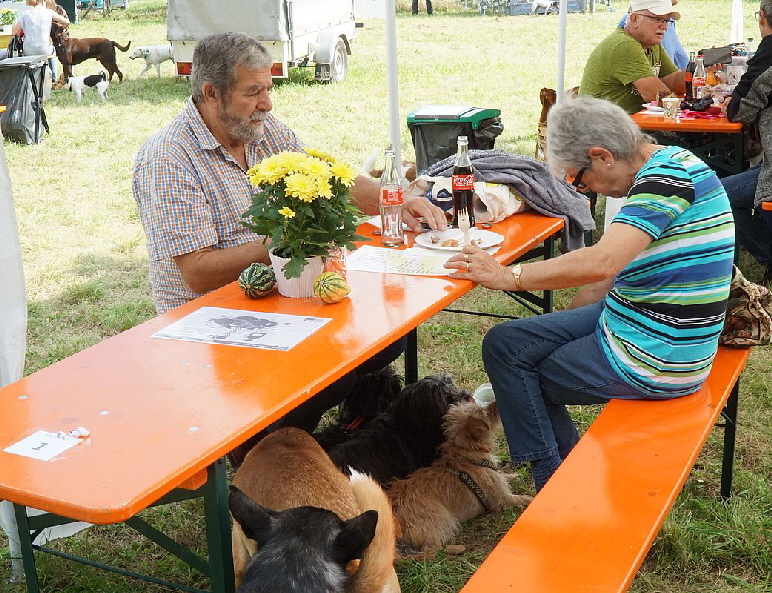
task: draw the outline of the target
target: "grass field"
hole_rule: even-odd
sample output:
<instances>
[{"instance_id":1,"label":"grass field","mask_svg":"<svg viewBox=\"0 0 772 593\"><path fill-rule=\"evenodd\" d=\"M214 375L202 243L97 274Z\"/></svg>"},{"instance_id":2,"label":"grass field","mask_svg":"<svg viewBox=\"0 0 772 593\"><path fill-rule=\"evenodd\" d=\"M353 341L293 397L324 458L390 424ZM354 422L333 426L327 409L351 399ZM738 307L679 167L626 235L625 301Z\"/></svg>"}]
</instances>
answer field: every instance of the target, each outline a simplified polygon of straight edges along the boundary
<instances>
[{"instance_id":1,"label":"grass field","mask_svg":"<svg viewBox=\"0 0 772 593\"><path fill-rule=\"evenodd\" d=\"M148 283L145 244L131 192L131 166L138 147L180 110L188 96L188 82L175 79L168 61L159 80L152 71L141 80L136 80L145 63L118 52L118 61L126 81L110 85L110 101L102 104L91 90L78 105L70 92L56 90L46 108L52 133L38 146L4 145L12 178L28 288L29 324L26 373L31 373L154 316ZM719 503L720 431L711 437L631 590L639 593L772 592L772 460L772 397L769 349L757 347L743 376L735 496L729 506ZM434 16L411 17L407 2L400 0L397 26L401 116L424 104L459 104L500 108L505 129L495 146L520 154L533 155L541 86L556 86L557 17L482 17L458 1L437 0ZM358 165L371 150L388 145L384 22L367 20L353 44L348 80L338 85L316 85L309 70L298 71L273 90L274 112L307 142ZM421 372L451 371L464 387L472 389L484 380L479 350L481 337L494 321L441 313L422 325L419 337ZM457 591L516 517L510 512L471 522L458 540L469 547L467 554L424 562L402 561L398 567L404 593L446 593ZM121 526L98 527L56 545L62 548L199 587L207 581ZM97 12L71 28L74 37L105 36L124 44L166 43L165 1L133 0L129 11L117 10L107 19ZM162 588L46 557L38 560L44 591L128 593ZM678 5L683 17L677 28L686 49L724 45L728 39L731 0L685 0ZM613 28L627 4L614 0L616 11L569 15L565 86L578 86L584 64L592 48ZM142 515L193 547L204 547L199 504L186 503L148 511ZM510 302L479 288L466 297L466 304L496 312L510 312ZM23 585L10 583L7 541L0 535L0 593L22 593ZM746 37L759 37L752 15L759 3L744 2ZM400 138L403 156L414 154L406 125ZM577 422L589 424L596 410L575 409ZM745 257L742 262L750 279L758 279L761 271ZM99 65L91 61L77 68L79 75L98 71ZM516 488L527 492L529 481L524 474ZM567 302L570 290L557 294L558 305Z\"/></svg>"}]
</instances>

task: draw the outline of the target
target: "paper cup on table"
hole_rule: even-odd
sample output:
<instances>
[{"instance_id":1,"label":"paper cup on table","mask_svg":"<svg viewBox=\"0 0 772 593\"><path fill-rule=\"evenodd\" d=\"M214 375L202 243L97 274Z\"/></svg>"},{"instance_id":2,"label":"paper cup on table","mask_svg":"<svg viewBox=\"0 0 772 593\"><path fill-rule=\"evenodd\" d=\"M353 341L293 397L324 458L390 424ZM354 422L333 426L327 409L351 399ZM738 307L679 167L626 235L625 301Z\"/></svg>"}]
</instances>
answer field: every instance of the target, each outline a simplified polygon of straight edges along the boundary
<instances>
[{"instance_id":1,"label":"paper cup on table","mask_svg":"<svg viewBox=\"0 0 772 593\"><path fill-rule=\"evenodd\" d=\"M491 403L495 401L495 395L491 385L491 383L484 383L477 388L473 394L473 398L476 403L482 407L486 407Z\"/></svg>"},{"instance_id":2,"label":"paper cup on table","mask_svg":"<svg viewBox=\"0 0 772 593\"><path fill-rule=\"evenodd\" d=\"M663 105L663 114L665 120L674 121L676 120L677 113L678 107L680 103L680 98L674 97L667 97L662 99Z\"/></svg>"}]
</instances>

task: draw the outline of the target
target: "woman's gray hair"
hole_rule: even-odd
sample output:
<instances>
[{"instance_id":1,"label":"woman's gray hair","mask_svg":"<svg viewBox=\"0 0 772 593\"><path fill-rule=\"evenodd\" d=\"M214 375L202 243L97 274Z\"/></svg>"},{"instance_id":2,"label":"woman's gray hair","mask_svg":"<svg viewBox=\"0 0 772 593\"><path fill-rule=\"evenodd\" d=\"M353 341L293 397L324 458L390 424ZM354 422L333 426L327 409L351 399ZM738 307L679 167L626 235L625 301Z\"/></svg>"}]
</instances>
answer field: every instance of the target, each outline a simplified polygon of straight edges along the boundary
<instances>
[{"instance_id":1,"label":"woman's gray hair","mask_svg":"<svg viewBox=\"0 0 772 593\"><path fill-rule=\"evenodd\" d=\"M760 5L760 10L764 13L766 18L768 22L772 22L772 0L761 0Z\"/></svg>"},{"instance_id":2,"label":"woman's gray hair","mask_svg":"<svg viewBox=\"0 0 772 593\"><path fill-rule=\"evenodd\" d=\"M570 168L581 168L590 165L589 149L597 146L607 149L617 159L629 161L636 155L639 145L647 141L642 132L625 111L617 105L605 100L588 97L580 97L575 99L568 99L553 107L549 112L547 120L547 160L550 167L555 173L561 173Z\"/></svg>"},{"instance_id":3,"label":"woman's gray hair","mask_svg":"<svg viewBox=\"0 0 772 593\"><path fill-rule=\"evenodd\" d=\"M194 103L203 100L203 85L211 84L226 97L236 83L236 73L238 66L242 65L250 69L265 69L271 67L273 61L267 49L255 39L243 33L228 32L211 35L199 41L194 50L192 65L191 82L191 90Z\"/></svg>"}]
</instances>

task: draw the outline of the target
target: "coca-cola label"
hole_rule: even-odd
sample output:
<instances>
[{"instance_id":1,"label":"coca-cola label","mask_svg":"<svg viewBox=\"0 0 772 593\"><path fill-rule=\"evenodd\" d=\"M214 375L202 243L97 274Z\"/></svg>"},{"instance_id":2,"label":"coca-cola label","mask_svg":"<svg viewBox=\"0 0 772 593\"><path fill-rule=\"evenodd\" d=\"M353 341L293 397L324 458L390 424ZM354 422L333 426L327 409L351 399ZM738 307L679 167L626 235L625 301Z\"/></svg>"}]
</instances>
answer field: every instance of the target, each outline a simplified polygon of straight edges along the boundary
<instances>
[{"instance_id":1,"label":"coca-cola label","mask_svg":"<svg viewBox=\"0 0 772 593\"><path fill-rule=\"evenodd\" d=\"M453 191L474 190L474 174L467 174L465 175L452 175L452 187Z\"/></svg>"},{"instance_id":2,"label":"coca-cola label","mask_svg":"<svg viewBox=\"0 0 772 593\"><path fill-rule=\"evenodd\" d=\"M404 201L403 194L403 190L400 186L400 188L385 188L381 190L381 203L385 206L393 206L402 205Z\"/></svg>"},{"instance_id":3,"label":"coca-cola label","mask_svg":"<svg viewBox=\"0 0 772 593\"><path fill-rule=\"evenodd\" d=\"M695 77L697 76L693 77L693 86L696 87L702 86L706 86L706 77Z\"/></svg>"}]
</instances>

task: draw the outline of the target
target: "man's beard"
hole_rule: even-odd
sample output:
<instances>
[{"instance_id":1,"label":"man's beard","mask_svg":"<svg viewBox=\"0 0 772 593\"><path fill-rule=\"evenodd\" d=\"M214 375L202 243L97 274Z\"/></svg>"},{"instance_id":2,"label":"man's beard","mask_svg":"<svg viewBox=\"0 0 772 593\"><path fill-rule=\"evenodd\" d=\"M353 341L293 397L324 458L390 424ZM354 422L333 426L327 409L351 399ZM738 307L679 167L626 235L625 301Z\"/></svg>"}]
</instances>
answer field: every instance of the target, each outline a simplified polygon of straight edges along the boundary
<instances>
[{"instance_id":1,"label":"man's beard","mask_svg":"<svg viewBox=\"0 0 772 593\"><path fill-rule=\"evenodd\" d=\"M226 108L220 107L218 111L217 115L226 128L229 134L235 139L244 143L254 142L262 138L264 129L263 122L267 114L264 112L253 113L251 116L243 117L231 114ZM259 121L259 125L255 124Z\"/></svg>"}]
</instances>

